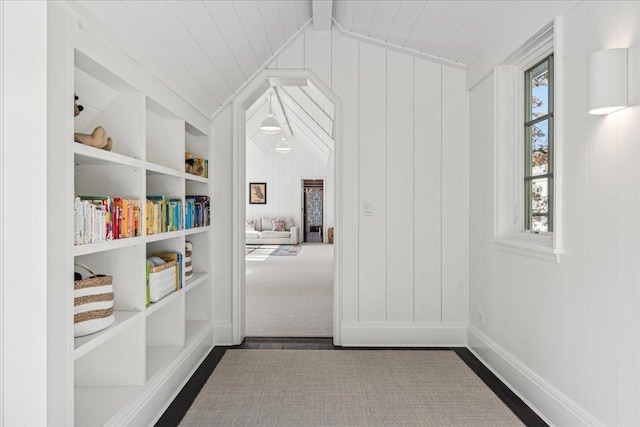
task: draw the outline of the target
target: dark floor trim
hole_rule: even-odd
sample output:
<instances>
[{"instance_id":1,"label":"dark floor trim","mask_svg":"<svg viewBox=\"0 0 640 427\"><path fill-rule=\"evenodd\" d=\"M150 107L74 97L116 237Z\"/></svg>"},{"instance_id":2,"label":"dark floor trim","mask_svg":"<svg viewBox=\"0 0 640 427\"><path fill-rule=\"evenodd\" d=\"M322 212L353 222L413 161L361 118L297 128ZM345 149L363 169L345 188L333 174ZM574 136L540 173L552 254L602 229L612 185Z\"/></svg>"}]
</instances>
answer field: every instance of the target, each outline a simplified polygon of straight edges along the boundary
<instances>
[{"instance_id":1,"label":"dark floor trim","mask_svg":"<svg viewBox=\"0 0 640 427\"><path fill-rule=\"evenodd\" d=\"M466 348L462 347L335 347L332 338L251 337L247 337L241 345L235 346L218 346L213 349L180 392L155 425L161 427L178 425L223 356L227 349L271 349L312 350L389 350L400 351L423 350L439 350L454 351L526 426L540 427L548 425L510 389Z\"/></svg>"}]
</instances>

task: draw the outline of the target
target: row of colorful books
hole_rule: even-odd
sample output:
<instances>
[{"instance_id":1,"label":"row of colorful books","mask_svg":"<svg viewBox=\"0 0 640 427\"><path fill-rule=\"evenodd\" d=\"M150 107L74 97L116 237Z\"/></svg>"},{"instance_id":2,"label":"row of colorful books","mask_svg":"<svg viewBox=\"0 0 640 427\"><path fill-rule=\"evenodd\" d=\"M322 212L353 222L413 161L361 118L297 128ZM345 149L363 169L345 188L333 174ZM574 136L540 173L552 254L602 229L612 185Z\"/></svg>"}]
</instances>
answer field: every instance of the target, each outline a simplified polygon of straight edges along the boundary
<instances>
[{"instance_id":1,"label":"row of colorful books","mask_svg":"<svg viewBox=\"0 0 640 427\"><path fill-rule=\"evenodd\" d=\"M209 196L199 195L193 195L189 196L186 196L185 205L185 225L187 229L208 226L210 223L210 200Z\"/></svg>"},{"instance_id":2,"label":"row of colorful books","mask_svg":"<svg viewBox=\"0 0 640 427\"><path fill-rule=\"evenodd\" d=\"M161 195L155 196L147 196L146 207L146 231L147 235L179 230L184 229L182 211L182 199L168 199Z\"/></svg>"},{"instance_id":3,"label":"row of colorful books","mask_svg":"<svg viewBox=\"0 0 640 427\"><path fill-rule=\"evenodd\" d=\"M74 200L74 244L79 245L138 236L142 233L140 201L117 197L103 196L76 196Z\"/></svg>"}]
</instances>

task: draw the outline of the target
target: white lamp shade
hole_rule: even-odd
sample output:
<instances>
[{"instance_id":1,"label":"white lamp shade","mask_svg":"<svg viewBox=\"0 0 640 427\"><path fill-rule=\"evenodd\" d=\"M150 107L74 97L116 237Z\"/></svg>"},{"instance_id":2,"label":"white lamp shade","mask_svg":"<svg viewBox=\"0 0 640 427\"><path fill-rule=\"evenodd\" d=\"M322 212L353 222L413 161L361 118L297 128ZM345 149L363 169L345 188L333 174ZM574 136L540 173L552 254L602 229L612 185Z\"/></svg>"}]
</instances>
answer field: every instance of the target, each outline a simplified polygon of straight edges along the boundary
<instances>
[{"instance_id":1,"label":"white lamp shade","mask_svg":"<svg viewBox=\"0 0 640 427\"><path fill-rule=\"evenodd\" d=\"M266 118L262 122L260 127L261 131L267 134L277 134L282 130L281 125L277 118L272 114L268 114Z\"/></svg>"},{"instance_id":2,"label":"white lamp shade","mask_svg":"<svg viewBox=\"0 0 640 427\"><path fill-rule=\"evenodd\" d=\"M627 49L621 48L615 48L595 52L589 56L589 114L607 114L627 107Z\"/></svg>"},{"instance_id":3,"label":"white lamp shade","mask_svg":"<svg viewBox=\"0 0 640 427\"><path fill-rule=\"evenodd\" d=\"M292 151L292 147L291 146L284 137L283 137L277 145L275 149L278 153L282 154L286 154Z\"/></svg>"}]
</instances>

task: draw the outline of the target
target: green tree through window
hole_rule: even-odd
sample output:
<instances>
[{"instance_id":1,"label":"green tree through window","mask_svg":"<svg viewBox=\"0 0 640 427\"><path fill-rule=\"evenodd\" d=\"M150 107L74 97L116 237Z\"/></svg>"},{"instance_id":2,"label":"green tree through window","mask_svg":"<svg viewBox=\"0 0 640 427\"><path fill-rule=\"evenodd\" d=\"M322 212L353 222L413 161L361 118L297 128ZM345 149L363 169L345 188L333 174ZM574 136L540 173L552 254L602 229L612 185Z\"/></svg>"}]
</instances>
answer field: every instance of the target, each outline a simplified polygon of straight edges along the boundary
<instances>
[{"instance_id":1,"label":"green tree through window","mask_svg":"<svg viewBox=\"0 0 640 427\"><path fill-rule=\"evenodd\" d=\"M553 54L549 56L525 71L525 108L524 129L525 133L524 162L524 183L525 229L534 232L549 232L553 231L553 134Z\"/></svg>"}]
</instances>

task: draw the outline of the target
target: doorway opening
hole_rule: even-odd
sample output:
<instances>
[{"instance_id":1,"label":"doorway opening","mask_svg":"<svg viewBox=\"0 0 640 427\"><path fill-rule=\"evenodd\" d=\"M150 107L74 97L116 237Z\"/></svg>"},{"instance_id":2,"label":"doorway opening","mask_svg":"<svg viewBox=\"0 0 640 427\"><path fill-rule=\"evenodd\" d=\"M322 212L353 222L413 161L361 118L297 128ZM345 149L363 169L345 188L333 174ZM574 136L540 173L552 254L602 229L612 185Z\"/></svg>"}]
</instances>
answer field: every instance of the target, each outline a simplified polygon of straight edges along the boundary
<instances>
[{"instance_id":1,"label":"doorway opening","mask_svg":"<svg viewBox=\"0 0 640 427\"><path fill-rule=\"evenodd\" d=\"M331 338L334 330L334 246L324 243L325 227L333 227L335 222L335 151L334 130L335 106L310 80L269 80L269 86L259 89L245 112L245 185L247 192L244 197L245 210L244 335L251 338L284 337Z\"/></svg>"},{"instance_id":2,"label":"doorway opening","mask_svg":"<svg viewBox=\"0 0 640 427\"><path fill-rule=\"evenodd\" d=\"M267 140L260 134L252 141L247 124L253 114L258 123L264 120L263 114L255 115L256 102L268 92L272 92L273 110L277 116L287 106L288 110L279 119L286 138L293 150L283 156L293 160L307 149L312 151L323 160L322 166L301 173L294 182L290 180L293 193L292 215L298 227L298 243L303 239L300 209L301 205L301 178L324 178L323 238L326 240L328 226L339 234L341 219L342 135L342 105L340 100L325 83L309 70L264 70L238 94L233 103L232 119L233 123L233 217L232 237L233 245L232 312L230 328L220 325L220 335L231 332L231 343L239 345L247 334L247 290L252 272L247 272L246 221L251 216L259 216L255 208L261 208L260 216L280 215L275 204L278 198L286 200L277 189L278 177L261 179L268 174L262 167L254 169L260 176L249 176L247 160L267 150L268 146L277 147L280 143ZM332 300L329 306L329 333L323 336L332 336L335 345L341 345L340 329L342 308L342 251L341 240L337 239L334 245L301 245L303 250L330 246L332 254L329 269ZM298 120L303 105L321 108L325 106L334 110L330 129L317 127L326 121L322 112L304 124ZM247 186L253 182L267 182L269 194L266 198L266 205L249 204ZM325 97L326 104L303 100L315 91ZM279 170L291 172L306 162L299 158ZM262 162L262 166L278 167L279 160ZM329 136L330 149L317 142ZM272 260L286 260L287 256L273 256ZM263 111L266 117L270 103L266 104ZM296 275L296 271L288 271L287 275ZM305 145L297 144L304 139Z\"/></svg>"},{"instance_id":3,"label":"doorway opening","mask_svg":"<svg viewBox=\"0 0 640 427\"><path fill-rule=\"evenodd\" d=\"M324 225L324 179L302 179L302 208L303 242L316 243L323 243Z\"/></svg>"}]
</instances>

